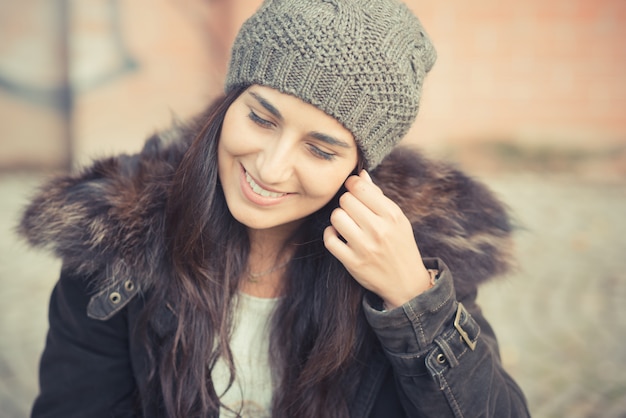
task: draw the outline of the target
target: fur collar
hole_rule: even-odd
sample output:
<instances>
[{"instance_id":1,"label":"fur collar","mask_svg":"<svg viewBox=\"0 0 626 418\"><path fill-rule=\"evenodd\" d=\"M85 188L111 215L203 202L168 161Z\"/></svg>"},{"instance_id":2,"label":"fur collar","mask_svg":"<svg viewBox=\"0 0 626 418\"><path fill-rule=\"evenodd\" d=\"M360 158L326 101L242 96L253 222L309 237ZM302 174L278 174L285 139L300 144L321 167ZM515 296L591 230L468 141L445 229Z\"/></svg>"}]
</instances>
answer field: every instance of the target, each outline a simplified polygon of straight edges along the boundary
<instances>
[{"instance_id":1,"label":"fur collar","mask_svg":"<svg viewBox=\"0 0 626 418\"><path fill-rule=\"evenodd\" d=\"M50 249L63 259L65 267L84 275L100 274L99 287L133 276L145 288L151 286L165 262L164 225L164 203L168 181L198 128L191 125L174 127L149 139L141 153L131 156L123 155L97 161L91 166L76 174L55 178L41 188L26 209L17 230L32 246ZM471 179L448 164L427 159L414 150L400 146L371 173L374 180L390 198L398 203L412 222L420 251L424 257L440 257L453 272L457 293L470 292L478 283L506 272L511 264L511 224L504 207L485 186Z\"/></svg>"}]
</instances>

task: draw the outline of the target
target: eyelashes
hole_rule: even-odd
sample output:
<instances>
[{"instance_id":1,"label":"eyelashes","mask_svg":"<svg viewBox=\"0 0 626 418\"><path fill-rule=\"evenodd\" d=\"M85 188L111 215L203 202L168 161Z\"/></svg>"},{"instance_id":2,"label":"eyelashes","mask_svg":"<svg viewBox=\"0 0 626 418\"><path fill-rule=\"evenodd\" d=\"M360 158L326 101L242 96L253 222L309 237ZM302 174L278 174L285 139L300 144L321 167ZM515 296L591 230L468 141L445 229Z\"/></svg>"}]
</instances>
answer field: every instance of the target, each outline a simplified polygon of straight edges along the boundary
<instances>
[{"instance_id":1,"label":"eyelashes","mask_svg":"<svg viewBox=\"0 0 626 418\"><path fill-rule=\"evenodd\" d=\"M263 118L258 115L252 110L251 109L248 115L249 119L251 120L259 126L268 128L274 126L274 124L270 121Z\"/></svg>"},{"instance_id":2,"label":"eyelashes","mask_svg":"<svg viewBox=\"0 0 626 418\"><path fill-rule=\"evenodd\" d=\"M323 151L315 145L309 144L309 150L316 156L325 160L332 160L336 157L335 156L334 154Z\"/></svg>"}]
</instances>

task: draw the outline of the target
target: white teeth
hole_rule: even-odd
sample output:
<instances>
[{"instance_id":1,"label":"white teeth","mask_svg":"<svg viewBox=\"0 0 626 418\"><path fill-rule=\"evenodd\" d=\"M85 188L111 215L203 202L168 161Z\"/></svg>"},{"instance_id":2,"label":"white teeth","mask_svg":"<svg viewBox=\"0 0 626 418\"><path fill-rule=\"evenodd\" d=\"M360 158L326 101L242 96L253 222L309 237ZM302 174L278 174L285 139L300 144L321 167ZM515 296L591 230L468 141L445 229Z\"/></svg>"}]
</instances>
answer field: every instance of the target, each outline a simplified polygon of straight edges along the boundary
<instances>
[{"instance_id":1,"label":"white teeth","mask_svg":"<svg viewBox=\"0 0 626 418\"><path fill-rule=\"evenodd\" d=\"M278 193L269 191L262 188L254 181L250 175L246 172L246 179L249 184L254 192L264 197L276 198L284 196L287 193Z\"/></svg>"}]
</instances>

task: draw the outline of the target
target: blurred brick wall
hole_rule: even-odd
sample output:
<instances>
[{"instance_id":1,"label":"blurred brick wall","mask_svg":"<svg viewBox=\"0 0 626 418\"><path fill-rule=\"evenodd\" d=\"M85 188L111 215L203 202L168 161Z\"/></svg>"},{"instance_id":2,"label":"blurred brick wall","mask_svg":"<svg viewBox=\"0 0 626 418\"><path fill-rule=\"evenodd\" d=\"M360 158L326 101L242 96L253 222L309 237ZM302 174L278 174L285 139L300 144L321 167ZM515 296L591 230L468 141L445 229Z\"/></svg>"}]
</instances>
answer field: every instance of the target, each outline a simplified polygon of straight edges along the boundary
<instances>
[{"instance_id":1,"label":"blurred brick wall","mask_svg":"<svg viewBox=\"0 0 626 418\"><path fill-rule=\"evenodd\" d=\"M626 7L626 0L550 0L505 1L487 0L466 2L413 0L412 4L434 39L439 51L439 60L426 85L427 90L418 135L426 141L502 139L507 140L573 142L599 145L611 141L626 141Z\"/></svg>"},{"instance_id":2,"label":"blurred brick wall","mask_svg":"<svg viewBox=\"0 0 626 418\"><path fill-rule=\"evenodd\" d=\"M169 124L173 113L184 119L200 110L219 92L230 44L240 23L260 4L259 0L33 0L24 2L0 1L0 166L62 166L70 152L80 164L92 157L122 151L137 151L148 134ZM626 141L626 1L530 0L525 2L478 0L470 2L410 0L408 5L416 11L437 46L440 58L427 80L419 119L408 140L431 148L491 140L537 143L546 142L562 146L602 147ZM68 81L72 93L70 102L62 101L63 81ZM67 6L67 26L58 12ZM63 58L64 44L69 55L66 63Z\"/></svg>"}]
</instances>

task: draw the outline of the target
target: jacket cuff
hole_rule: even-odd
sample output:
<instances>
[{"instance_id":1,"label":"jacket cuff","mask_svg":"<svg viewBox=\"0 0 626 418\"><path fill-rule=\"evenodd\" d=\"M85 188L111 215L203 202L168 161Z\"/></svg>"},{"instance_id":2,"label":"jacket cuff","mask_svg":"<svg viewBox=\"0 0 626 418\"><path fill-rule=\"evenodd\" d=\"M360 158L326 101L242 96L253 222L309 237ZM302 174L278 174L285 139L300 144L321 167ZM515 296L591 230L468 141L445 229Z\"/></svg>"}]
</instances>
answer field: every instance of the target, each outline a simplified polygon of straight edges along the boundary
<instances>
[{"instance_id":1,"label":"jacket cuff","mask_svg":"<svg viewBox=\"0 0 626 418\"><path fill-rule=\"evenodd\" d=\"M400 369L409 374L423 372L426 364L442 358L452 366L458 363L458 358L474 345L479 333L479 327L473 319L456 300L452 275L447 266L439 259L423 259L427 269L439 269L439 276L435 283L434 287L419 295L401 306L389 311L375 309L380 300L376 295L370 294L364 300L363 304L366 317L392 362ZM420 370L414 369L419 365ZM416 362L416 358L422 361Z\"/></svg>"}]
</instances>

